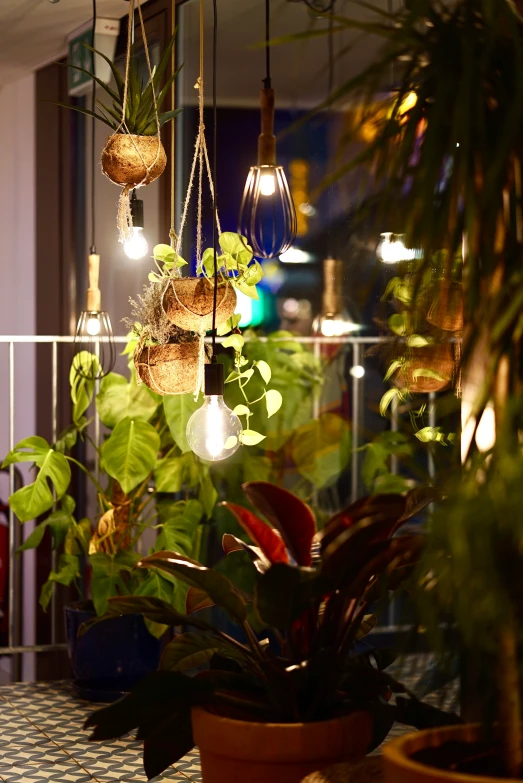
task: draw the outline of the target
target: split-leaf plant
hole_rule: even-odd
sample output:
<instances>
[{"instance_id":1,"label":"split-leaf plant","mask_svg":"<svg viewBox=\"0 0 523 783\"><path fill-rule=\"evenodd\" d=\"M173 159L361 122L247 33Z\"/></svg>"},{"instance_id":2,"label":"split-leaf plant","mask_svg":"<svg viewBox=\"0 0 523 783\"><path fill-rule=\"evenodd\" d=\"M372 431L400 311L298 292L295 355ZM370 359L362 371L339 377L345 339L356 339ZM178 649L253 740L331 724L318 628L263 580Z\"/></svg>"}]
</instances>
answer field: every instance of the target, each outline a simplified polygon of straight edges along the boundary
<instances>
[{"instance_id":1,"label":"split-leaf plant","mask_svg":"<svg viewBox=\"0 0 523 783\"><path fill-rule=\"evenodd\" d=\"M320 721L361 709L371 712L376 730L374 741L379 743L398 714L396 706L387 702L393 692L406 692L384 669L392 658L376 652L374 661L356 649L358 642L370 632L376 621L369 608L385 593L401 583L419 557L424 538L417 535L394 535L402 525L435 497L433 492L416 491L407 495L380 495L364 498L331 518L320 535L311 509L293 494L268 482L251 482L243 486L248 501L268 520L269 524L242 505L225 504L253 543L247 544L232 535L224 535L223 546L229 560L238 561L225 575L177 552L157 552L143 559L138 566L179 579L189 585L186 614L175 610L169 603L155 598L134 597L110 599L107 617L139 611L153 621L195 629L182 633L166 646L159 671L148 677L120 702L93 713L85 724L94 728L91 740L114 739L138 727L138 737L144 741L144 765L148 778L152 778L192 749L191 706L201 705L225 715L241 719L274 722ZM243 632L243 641L236 641L197 614L202 608L215 605L223 609ZM240 573L244 575L240 585L236 581Z\"/></svg>"}]
</instances>

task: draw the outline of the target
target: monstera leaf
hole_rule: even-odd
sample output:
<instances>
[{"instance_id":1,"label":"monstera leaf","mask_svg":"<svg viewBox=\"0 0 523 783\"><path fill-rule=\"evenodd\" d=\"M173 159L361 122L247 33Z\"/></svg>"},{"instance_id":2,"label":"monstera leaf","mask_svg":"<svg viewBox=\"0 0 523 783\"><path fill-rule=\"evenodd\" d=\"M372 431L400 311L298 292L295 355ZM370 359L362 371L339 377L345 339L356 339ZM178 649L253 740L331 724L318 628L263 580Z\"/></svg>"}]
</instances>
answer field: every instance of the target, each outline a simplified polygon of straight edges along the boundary
<instances>
[{"instance_id":1,"label":"monstera leaf","mask_svg":"<svg viewBox=\"0 0 523 783\"><path fill-rule=\"evenodd\" d=\"M64 455L54 450L44 438L34 436L22 440L7 456L3 463L3 467L20 462L32 462L39 468L37 476L34 482L16 491L9 499L9 504L21 522L32 520L52 508L55 500L63 497L67 490L71 479L71 472L69 464ZM52 495L51 486L55 489L56 499Z\"/></svg>"},{"instance_id":2,"label":"monstera leaf","mask_svg":"<svg viewBox=\"0 0 523 783\"><path fill-rule=\"evenodd\" d=\"M102 455L105 468L108 474L117 480L126 494L130 492L154 470L160 445L160 438L155 428L143 419L135 419L125 418L116 425L111 435L102 447Z\"/></svg>"}]
</instances>

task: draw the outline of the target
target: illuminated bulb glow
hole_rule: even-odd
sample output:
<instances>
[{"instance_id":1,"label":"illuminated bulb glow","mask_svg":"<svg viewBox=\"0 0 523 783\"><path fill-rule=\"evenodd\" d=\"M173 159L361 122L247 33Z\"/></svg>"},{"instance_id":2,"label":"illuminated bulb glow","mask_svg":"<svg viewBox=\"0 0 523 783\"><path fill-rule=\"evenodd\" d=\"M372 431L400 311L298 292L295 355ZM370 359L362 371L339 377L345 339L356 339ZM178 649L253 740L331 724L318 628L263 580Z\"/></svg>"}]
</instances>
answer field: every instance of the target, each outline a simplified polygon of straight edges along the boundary
<instances>
[{"instance_id":1,"label":"illuminated bulb glow","mask_svg":"<svg viewBox=\"0 0 523 783\"><path fill-rule=\"evenodd\" d=\"M274 173L263 173L260 177L260 192L262 196L270 196L275 193L276 187L275 177Z\"/></svg>"},{"instance_id":2,"label":"illuminated bulb glow","mask_svg":"<svg viewBox=\"0 0 523 783\"><path fill-rule=\"evenodd\" d=\"M218 461L226 458L235 453L240 444L239 438L242 427L238 416L226 406L222 396L216 395L207 395L204 399L203 405L192 415L188 422L186 432L188 443L192 451L200 458L209 461Z\"/></svg>"},{"instance_id":3,"label":"illuminated bulb glow","mask_svg":"<svg viewBox=\"0 0 523 783\"><path fill-rule=\"evenodd\" d=\"M287 263L307 263L312 262L313 258L311 254L296 247L292 247L283 253L280 254L279 257L280 262Z\"/></svg>"},{"instance_id":4,"label":"illuminated bulb glow","mask_svg":"<svg viewBox=\"0 0 523 783\"><path fill-rule=\"evenodd\" d=\"M324 316L321 321L320 330L321 334L326 337L341 337L346 335L359 329L359 325L354 323L348 319L348 316L345 318L341 316L333 317Z\"/></svg>"},{"instance_id":5,"label":"illuminated bulb glow","mask_svg":"<svg viewBox=\"0 0 523 783\"><path fill-rule=\"evenodd\" d=\"M87 333L91 336L98 336L101 327L100 322L98 315L91 315L87 320L86 327Z\"/></svg>"},{"instance_id":6,"label":"illuminated bulb glow","mask_svg":"<svg viewBox=\"0 0 523 783\"><path fill-rule=\"evenodd\" d=\"M362 378L365 374L365 370L363 366L359 365L353 365L355 366L351 367L350 372L351 376L355 378Z\"/></svg>"},{"instance_id":7,"label":"illuminated bulb glow","mask_svg":"<svg viewBox=\"0 0 523 783\"><path fill-rule=\"evenodd\" d=\"M421 257L421 251L418 249L407 248L404 243L401 237L393 235L390 231L381 234L382 239L379 244L376 252L378 257L383 263L388 264L398 263L402 261L408 261L417 259Z\"/></svg>"},{"instance_id":8,"label":"illuminated bulb glow","mask_svg":"<svg viewBox=\"0 0 523 783\"><path fill-rule=\"evenodd\" d=\"M134 226L133 229L133 236L124 243L124 251L127 257L133 260L139 260L145 257L148 251L148 243L143 233L143 228Z\"/></svg>"}]
</instances>

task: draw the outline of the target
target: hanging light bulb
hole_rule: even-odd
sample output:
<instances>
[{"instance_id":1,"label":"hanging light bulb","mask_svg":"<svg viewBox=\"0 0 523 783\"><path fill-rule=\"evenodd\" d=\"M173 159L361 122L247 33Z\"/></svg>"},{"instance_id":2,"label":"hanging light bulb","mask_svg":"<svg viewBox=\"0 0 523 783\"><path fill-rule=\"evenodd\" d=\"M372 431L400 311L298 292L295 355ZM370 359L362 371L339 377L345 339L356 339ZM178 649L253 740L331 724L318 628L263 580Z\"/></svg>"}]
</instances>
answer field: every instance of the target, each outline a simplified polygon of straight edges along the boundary
<instances>
[{"instance_id":1,"label":"hanging light bulb","mask_svg":"<svg viewBox=\"0 0 523 783\"><path fill-rule=\"evenodd\" d=\"M241 236L245 236L255 255L261 258L273 258L287 251L293 244L297 231L297 220L295 207L283 167L276 164L276 139L274 133L274 110L275 104L274 91L271 86L269 32L269 0L266 0L266 74L260 96L261 124L261 133L258 140L258 163L250 169L246 182L241 204L238 225L238 231Z\"/></svg>"},{"instance_id":2,"label":"hanging light bulb","mask_svg":"<svg viewBox=\"0 0 523 783\"><path fill-rule=\"evenodd\" d=\"M418 259L422 257L422 250L407 248L404 243L404 235L391 232L385 232L380 235L381 238L376 251L377 256L382 263L391 264Z\"/></svg>"},{"instance_id":3,"label":"hanging light bulb","mask_svg":"<svg viewBox=\"0 0 523 783\"><path fill-rule=\"evenodd\" d=\"M143 234L144 222L144 209L142 200L137 199L135 189L131 199L131 210L133 226L132 232L132 237L127 240L124 244L124 252L129 259L135 260L139 260L145 257L148 251L148 242Z\"/></svg>"},{"instance_id":4,"label":"hanging light bulb","mask_svg":"<svg viewBox=\"0 0 523 783\"><path fill-rule=\"evenodd\" d=\"M239 438L242 427L238 416L228 408L223 399L224 387L223 365L215 362L205 366L205 395L203 404L189 419L186 430L187 441L192 451L200 458L209 461L219 461L225 459L235 453L240 444Z\"/></svg>"},{"instance_id":5,"label":"hanging light bulb","mask_svg":"<svg viewBox=\"0 0 523 783\"><path fill-rule=\"evenodd\" d=\"M99 380L109 373L114 367L116 356L113 333L110 318L107 312L101 310L101 293L98 287L100 256L93 252L89 256L89 287L87 291L87 303L86 310L82 311L79 318L76 331L74 345L76 355L86 351L97 359L84 361L78 360L75 364L76 373L89 380Z\"/></svg>"},{"instance_id":6,"label":"hanging light bulb","mask_svg":"<svg viewBox=\"0 0 523 783\"><path fill-rule=\"evenodd\" d=\"M328 337L341 337L362 329L361 325L352 317L347 309L343 304L341 289L343 270L343 263L338 259L328 258L323 261L323 269L324 283L322 299L322 308L320 313L314 320L312 326L312 334Z\"/></svg>"}]
</instances>

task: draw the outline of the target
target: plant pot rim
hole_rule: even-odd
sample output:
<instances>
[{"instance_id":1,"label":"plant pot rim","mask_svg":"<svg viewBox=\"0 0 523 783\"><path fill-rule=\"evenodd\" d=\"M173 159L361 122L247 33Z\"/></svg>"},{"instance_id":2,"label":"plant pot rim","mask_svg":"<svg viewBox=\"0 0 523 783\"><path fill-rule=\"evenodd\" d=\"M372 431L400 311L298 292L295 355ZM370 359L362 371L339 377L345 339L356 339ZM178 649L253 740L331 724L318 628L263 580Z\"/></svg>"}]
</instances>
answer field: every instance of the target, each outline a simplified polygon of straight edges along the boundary
<instances>
[{"instance_id":1,"label":"plant pot rim","mask_svg":"<svg viewBox=\"0 0 523 783\"><path fill-rule=\"evenodd\" d=\"M413 732L387 742L383 747L382 752L385 764L391 764L396 768L402 768L410 773L409 779L415 776L420 780L448 781L448 783L498 783L502 781L506 783L519 781L521 783L521 779L503 778L466 773L456 772L439 768L413 760L410 754L428 747L437 748L449 741L474 741L480 734L482 727L478 722L473 724L460 724ZM441 738L440 742L430 742L430 738Z\"/></svg>"},{"instance_id":2,"label":"plant pot rim","mask_svg":"<svg viewBox=\"0 0 523 783\"><path fill-rule=\"evenodd\" d=\"M197 715L202 714L222 723L222 725L229 725L233 727L245 726L254 727L261 729L277 729L280 731L296 730L298 728L311 727L311 731L320 726L324 726L330 723L337 723L341 721L351 722L355 716L370 715L368 711L357 709L349 713L335 717L319 721L295 722L290 723L266 721L258 721L244 720L223 716L218 713L205 709L205 707L192 707L192 713Z\"/></svg>"}]
</instances>

